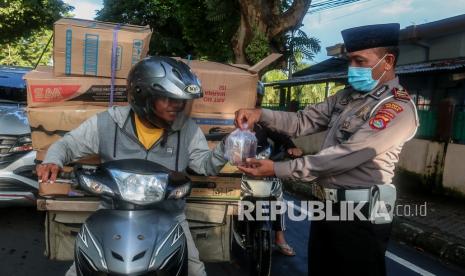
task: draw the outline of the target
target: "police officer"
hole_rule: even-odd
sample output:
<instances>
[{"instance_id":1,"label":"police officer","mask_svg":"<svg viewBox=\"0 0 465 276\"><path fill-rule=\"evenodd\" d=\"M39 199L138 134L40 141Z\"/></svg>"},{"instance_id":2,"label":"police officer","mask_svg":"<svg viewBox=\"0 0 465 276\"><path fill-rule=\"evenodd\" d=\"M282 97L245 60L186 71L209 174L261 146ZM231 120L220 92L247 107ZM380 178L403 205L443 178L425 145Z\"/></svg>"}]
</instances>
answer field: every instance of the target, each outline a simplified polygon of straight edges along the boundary
<instances>
[{"instance_id":1,"label":"police officer","mask_svg":"<svg viewBox=\"0 0 465 276\"><path fill-rule=\"evenodd\" d=\"M308 106L302 111L296 113L273 111L262 109L241 109L236 112L236 124L240 126L245 121L249 126L256 122L294 137L328 130L320 152L288 161L276 162L269 160L249 160L249 166L239 168L246 173L255 176L269 176L274 175L282 179L309 181L316 179L316 184L312 189L314 197L331 205L325 209L327 215L329 210L342 216L341 206L360 203L362 216L357 216L353 219L331 221L328 219L311 222L309 245L309 275L385 275L385 253L391 229L390 216L384 216L384 221L369 215L385 213L391 214L395 200L395 188L391 183L403 144L415 135L418 125L418 118L415 106L408 94L401 86L395 74L395 67L398 55L399 24L381 24L353 28L342 31L348 60L348 87L328 98L324 102ZM382 209L373 208L379 203L386 203Z\"/></svg>"}]
</instances>

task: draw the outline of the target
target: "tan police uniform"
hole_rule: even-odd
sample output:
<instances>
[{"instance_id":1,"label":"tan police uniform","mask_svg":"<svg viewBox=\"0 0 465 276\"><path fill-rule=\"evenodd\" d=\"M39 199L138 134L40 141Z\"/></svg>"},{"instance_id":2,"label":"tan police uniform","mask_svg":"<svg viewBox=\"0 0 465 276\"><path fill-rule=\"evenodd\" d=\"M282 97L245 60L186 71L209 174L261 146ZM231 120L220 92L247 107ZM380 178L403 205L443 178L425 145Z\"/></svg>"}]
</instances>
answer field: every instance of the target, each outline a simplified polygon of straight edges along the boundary
<instances>
[{"instance_id":1,"label":"tan police uniform","mask_svg":"<svg viewBox=\"0 0 465 276\"><path fill-rule=\"evenodd\" d=\"M382 202L387 203L384 213L393 211L396 194L395 188L391 183L402 146L415 135L418 125L418 118L415 106L408 94L399 84L398 77L379 85L373 78L373 70L387 54L397 57L400 27L399 23L388 23L355 27L341 31L346 52L353 53L369 49L383 48L385 55L372 67L364 67L348 66L348 83L355 87L345 89L321 103L308 106L305 110L295 113L264 111L260 119L266 126L285 133L293 137L307 135L324 130L328 130L320 152L290 161L278 162L274 164L275 174L281 178L307 181L317 179L318 185L312 185L312 194L318 199L326 203L322 210L326 216L324 220L311 220L310 227L308 249L308 274L313 275L386 275L385 253L388 245L391 229L390 217L383 221L371 215L379 213L375 205ZM349 206L347 202L355 202L363 216L352 216L352 219L342 219L343 215L350 216L356 214L342 207ZM339 220L333 218L333 214L340 215ZM352 56L356 60L357 53ZM315 213L309 209L310 214Z\"/></svg>"},{"instance_id":2,"label":"tan police uniform","mask_svg":"<svg viewBox=\"0 0 465 276\"><path fill-rule=\"evenodd\" d=\"M332 200L335 193L335 202L330 209L331 213L338 215L344 200L359 202L348 197L348 193L355 192L363 194L361 201L369 201L369 188L381 184L390 184L394 174L395 165L399 159L399 154L405 142L414 136L419 125L416 107L405 90L401 87L397 77L366 93L362 93L350 88L344 89L321 103L308 106L304 110L294 113L263 110L260 121L268 127L294 137L307 135L328 129L320 152L292 160L274 163L275 174L278 178L307 181L316 179L318 184L312 187L313 195L320 200ZM386 275L385 262L385 254L391 230L391 223L377 224L356 218L349 221L333 221L329 220L311 221L308 248L308 275ZM364 204L362 210L364 215L369 216L369 205ZM323 207L327 215L329 207Z\"/></svg>"},{"instance_id":3,"label":"tan police uniform","mask_svg":"<svg viewBox=\"0 0 465 276\"><path fill-rule=\"evenodd\" d=\"M307 135L329 129L319 153L296 159L275 163L274 167L276 176L282 179L296 179L306 181L318 178L318 183L326 188L333 188L354 189L367 188L375 184L391 183L394 173L395 164L399 161L399 154L405 142L414 136L418 126L418 118L415 105L399 83L398 77L367 93L361 93L350 88L342 90L321 103L311 105L296 113L263 110L259 121L271 129L282 132L292 137Z\"/></svg>"}]
</instances>

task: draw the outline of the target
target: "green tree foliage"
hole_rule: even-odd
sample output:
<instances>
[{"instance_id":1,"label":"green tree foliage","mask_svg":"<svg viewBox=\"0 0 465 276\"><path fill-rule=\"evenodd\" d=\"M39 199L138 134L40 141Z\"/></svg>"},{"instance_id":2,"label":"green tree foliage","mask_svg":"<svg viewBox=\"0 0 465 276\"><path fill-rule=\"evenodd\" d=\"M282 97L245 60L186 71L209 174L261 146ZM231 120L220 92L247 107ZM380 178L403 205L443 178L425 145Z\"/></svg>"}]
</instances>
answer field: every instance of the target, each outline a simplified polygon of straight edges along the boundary
<instances>
[{"instance_id":1,"label":"green tree foliage","mask_svg":"<svg viewBox=\"0 0 465 276\"><path fill-rule=\"evenodd\" d=\"M198 57L212 60L225 61L232 61L234 57L230 42L239 22L239 7L236 1L226 0L176 0L176 16L180 25L182 26L183 33L183 37L193 49L193 54Z\"/></svg>"},{"instance_id":2,"label":"green tree foliage","mask_svg":"<svg viewBox=\"0 0 465 276\"><path fill-rule=\"evenodd\" d=\"M209 0L136 0L132 1L120 0L104 0L104 8L97 13L97 20L143 25L149 24L153 31L152 39L150 47L150 54L168 55L185 57L189 54L199 58L223 61L232 61L233 53L230 46L230 40L237 26L239 13L237 3L233 1Z\"/></svg>"},{"instance_id":3,"label":"green tree foliage","mask_svg":"<svg viewBox=\"0 0 465 276\"><path fill-rule=\"evenodd\" d=\"M269 71L261 78L262 82L266 83L278 81L288 79L288 77L287 72L281 69L275 69ZM274 87L267 86L269 87L265 87L265 92L263 100L264 105L265 104L278 104L279 102L279 91L273 88Z\"/></svg>"},{"instance_id":4,"label":"green tree foliage","mask_svg":"<svg viewBox=\"0 0 465 276\"><path fill-rule=\"evenodd\" d=\"M65 14L71 11L74 8L59 0L0 0L0 44L2 47L6 44L28 36L33 32L40 30L43 28L50 29L52 28L54 22Z\"/></svg>"},{"instance_id":5,"label":"green tree foliage","mask_svg":"<svg viewBox=\"0 0 465 276\"><path fill-rule=\"evenodd\" d=\"M12 65L29 67L33 67L36 63L44 50L48 42L52 35L52 31L48 29L42 28L42 29L35 31L17 39L13 42L4 43L0 49L0 64L5 65ZM46 65L51 63L52 53L52 45L49 45L44 54L39 64L42 65Z\"/></svg>"},{"instance_id":6,"label":"green tree foliage","mask_svg":"<svg viewBox=\"0 0 465 276\"><path fill-rule=\"evenodd\" d=\"M316 84L311 84L295 86L291 87L291 101L296 101L300 103L316 103L324 101L326 92L326 83L318 83ZM268 83L288 79L288 71L275 69L267 72L262 78L262 82ZM280 95L279 90L269 86L265 88L265 94L263 102L265 104L278 105ZM296 58L296 62L294 65L294 70L297 71L304 69L311 66L303 61L304 54L298 52L295 54ZM329 95L333 95L343 88L344 84L329 82L328 85L329 91Z\"/></svg>"},{"instance_id":7,"label":"green tree foliage","mask_svg":"<svg viewBox=\"0 0 465 276\"><path fill-rule=\"evenodd\" d=\"M148 24L152 27L153 35L150 47L150 54L172 55L185 57L190 54L194 57L226 62L245 63L252 64L262 59L271 52L282 52L287 56L290 52L289 48L291 44L309 58L319 51L319 43L316 39L307 37L304 32L297 32L291 39L288 32L298 26L310 5L311 0L277 1L245 0L136 0L129 1L123 0L103 0L104 8L98 12L97 20L144 25Z\"/></svg>"},{"instance_id":8,"label":"green tree foliage","mask_svg":"<svg viewBox=\"0 0 465 276\"><path fill-rule=\"evenodd\" d=\"M271 48L270 50L269 42L265 35L262 32L255 28L254 31L254 35L251 42L248 44L245 50L246 55L249 60L254 64L258 62L264 58L269 55Z\"/></svg>"},{"instance_id":9,"label":"green tree foliage","mask_svg":"<svg viewBox=\"0 0 465 276\"><path fill-rule=\"evenodd\" d=\"M293 67L294 72L301 70L308 66L308 64L302 63L302 59L313 60L315 54L321 50L320 42L317 38L309 37L306 33L299 29L290 32L284 35L285 45L284 56L289 59Z\"/></svg>"}]
</instances>

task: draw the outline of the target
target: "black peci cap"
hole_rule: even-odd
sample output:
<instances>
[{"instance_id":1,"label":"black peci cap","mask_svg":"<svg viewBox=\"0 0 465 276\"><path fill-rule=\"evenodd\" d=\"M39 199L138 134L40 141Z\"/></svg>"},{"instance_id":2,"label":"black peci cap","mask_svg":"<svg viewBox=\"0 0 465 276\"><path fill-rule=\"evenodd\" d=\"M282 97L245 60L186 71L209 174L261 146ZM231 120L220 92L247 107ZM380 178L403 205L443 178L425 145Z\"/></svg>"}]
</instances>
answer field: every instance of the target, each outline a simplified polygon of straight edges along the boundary
<instances>
[{"instance_id":1,"label":"black peci cap","mask_svg":"<svg viewBox=\"0 0 465 276\"><path fill-rule=\"evenodd\" d=\"M372 48L393 46L397 46L399 42L399 38L400 26L398 23L391 23L387 24L383 24L369 25L357 27L352 28L341 31L345 46L347 52L352 52Z\"/></svg>"}]
</instances>

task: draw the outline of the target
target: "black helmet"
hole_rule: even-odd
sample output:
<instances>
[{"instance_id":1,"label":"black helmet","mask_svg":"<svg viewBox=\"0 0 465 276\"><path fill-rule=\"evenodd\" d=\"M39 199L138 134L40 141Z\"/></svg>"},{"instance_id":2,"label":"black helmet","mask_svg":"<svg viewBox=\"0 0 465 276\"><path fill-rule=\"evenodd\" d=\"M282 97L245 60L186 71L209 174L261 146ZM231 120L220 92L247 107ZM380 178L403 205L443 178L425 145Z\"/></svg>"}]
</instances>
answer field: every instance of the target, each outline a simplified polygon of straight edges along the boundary
<instances>
[{"instance_id":1,"label":"black helmet","mask_svg":"<svg viewBox=\"0 0 465 276\"><path fill-rule=\"evenodd\" d=\"M188 100L203 97L200 81L186 64L169 57L152 56L143 59L134 65L129 73L127 80L127 84L128 100L133 110L138 116L147 120L155 126L163 128L167 128L167 124L155 116L153 106L153 102L156 98L165 97L173 99Z\"/></svg>"}]
</instances>

